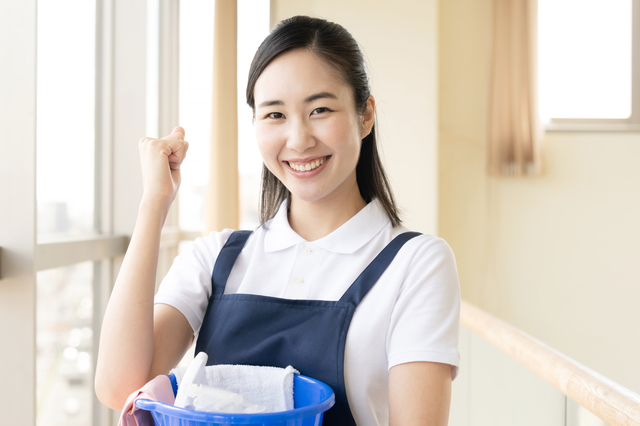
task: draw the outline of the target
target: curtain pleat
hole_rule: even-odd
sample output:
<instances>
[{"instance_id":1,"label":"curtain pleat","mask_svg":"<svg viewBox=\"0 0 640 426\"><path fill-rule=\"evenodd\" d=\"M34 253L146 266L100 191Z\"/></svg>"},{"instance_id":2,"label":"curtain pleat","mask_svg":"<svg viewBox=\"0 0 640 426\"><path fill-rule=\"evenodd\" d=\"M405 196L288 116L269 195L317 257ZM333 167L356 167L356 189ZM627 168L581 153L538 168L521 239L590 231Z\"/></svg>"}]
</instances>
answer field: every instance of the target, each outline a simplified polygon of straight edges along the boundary
<instances>
[{"instance_id":1,"label":"curtain pleat","mask_svg":"<svg viewBox=\"0 0 640 426\"><path fill-rule=\"evenodd\" d=\"M215 1L213 71L212 109L209 179L207 194L207 232L219 231L225 228L239 229L238 138L237 97L237 1L233 0Z\"/></svg>"},{"instance_id":2,"label":"curtain pleat","mask_svg":"<svg viewBox=\"0 0 640 426\"><path fill-rule=\"evenodd\" d=\"M488 167L490 175L505 176L538 175L540 171L540 153L541 127L539 123L537 97L537 0L494 0L491 72L488 118Z\"/></svg>"}]
</instances>

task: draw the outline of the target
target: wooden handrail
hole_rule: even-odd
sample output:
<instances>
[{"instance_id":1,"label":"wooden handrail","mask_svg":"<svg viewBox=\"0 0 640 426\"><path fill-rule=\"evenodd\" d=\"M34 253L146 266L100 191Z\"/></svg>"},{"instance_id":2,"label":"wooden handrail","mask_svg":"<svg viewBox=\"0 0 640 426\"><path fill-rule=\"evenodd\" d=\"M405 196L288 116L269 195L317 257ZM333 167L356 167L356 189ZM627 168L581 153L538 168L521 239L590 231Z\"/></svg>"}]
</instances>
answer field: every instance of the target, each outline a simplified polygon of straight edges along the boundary
<instances>
[{"instance_id":1,"label":"wooden handrail","mask_svg":"<svg viewBox=\"0 0 640 426\"><path fill-rule=\"evenodd\" d=\"M527 334L507 323L487 313L467 302L462 301L461 322L467 327L578 403L612 426L640 426L640 395L639 395L586 367Z\"/></svg>"}]
</instances>

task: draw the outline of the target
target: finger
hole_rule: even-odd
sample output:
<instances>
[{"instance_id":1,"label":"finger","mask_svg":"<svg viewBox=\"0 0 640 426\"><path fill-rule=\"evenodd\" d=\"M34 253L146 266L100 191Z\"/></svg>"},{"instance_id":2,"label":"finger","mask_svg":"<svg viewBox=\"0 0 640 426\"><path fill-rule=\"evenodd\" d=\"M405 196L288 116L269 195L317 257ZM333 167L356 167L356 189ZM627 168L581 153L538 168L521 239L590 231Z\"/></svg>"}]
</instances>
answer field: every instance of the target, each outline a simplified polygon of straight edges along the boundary
<instances>
[{"instance_id":1,"label":"finger","mask_svg":"<svg viewBox=\"0 0 640 426\"><path fill-rule=\"evenodd\" d=\"M172 139L173 140L184 140L185 132L185 130L180 126L176 126L173 130L171 134L160 139L168 140Z\"/></svg>"},{"instance_id":2,"label":"finger","mask_svg":"<svg viewBox=\"0 0 640 426\"><path fill-rule=\"evenodd\" d=\"M186 158L186 155L173 155L173 154L168 157L169 166L170 164L171 168L179 168L182 163Z\"/></svg>"},{"instance_id":3,"label":"finger","mask_svg":"<svg viewBox=\"0 0 640 426\"><path fill-rule=\"evenodd\" d=\"M175 155L181 158L185 157L188 146L188 142L183 140L174 140L168 139L164 141L171 151L169 155Z\"/></svg>"},{"instance_id":4,"label":"finger","mask_svg":"<svg viewBox=\"0 0 640 426\"><path fill-rule=\"evenodd\" d=\"M177 126L172 130L172 134L177 133L182 135L182 138L183 140L186 134L184 128L180 127L182 126Z\"/></svg>"},{"instance_id":5,"label":"finger","mask_svg":"<svg viewBox=\"0 0 640 426\"><path fill-rule=\"evenodd\" d=\"M181 164L184 160L190 144L186 141L180 141L185 143L178 149L170 154L168 158L169 164L172 169L176 169L179 168ZM178 147L174 145L173 149Z\"/></svg>"}]
</instances>

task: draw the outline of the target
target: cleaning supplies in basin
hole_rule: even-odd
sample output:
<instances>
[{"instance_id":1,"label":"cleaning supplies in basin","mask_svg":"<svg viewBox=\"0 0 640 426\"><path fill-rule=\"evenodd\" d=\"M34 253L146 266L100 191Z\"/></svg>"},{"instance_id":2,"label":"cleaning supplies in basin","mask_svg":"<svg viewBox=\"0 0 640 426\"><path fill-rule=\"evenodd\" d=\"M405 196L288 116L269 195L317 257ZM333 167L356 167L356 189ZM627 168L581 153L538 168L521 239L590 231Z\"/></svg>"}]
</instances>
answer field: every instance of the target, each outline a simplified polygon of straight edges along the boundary
<instances>
[{"instance_id":1,"label":"cleaning supplies in basin","mask_svg":"<svg viewBox=\"0 0 640 426\"><path fill-rule=\"evenodd\" d=\"M193 399L193 409L200 411L226 413L240 413L251 414L260 413L265 411L265 406L261 405L257 405L247 400L238 394L221 389L204 385L200 385L192 383L185 390L186 394Z\"/></svg>"},{"instance_id":2,"label":"cleaning supplies in basin","mask_svg":"<svg viewBox=\"0 0 640 426\"><path fill-rule=\"evenodd\" d=\"M186 386L192 383L209 386L235 393L241 396L246 400L256 405L265 407L265 413L285 411L294 409L293 394L293 376L298 373L291 365L285 368L243 365L220 365L206 366L207 358L206 353L199 353L188 368L178 368L171 371L175 376L178 386L178 391L175 405L181 407L192 407L194 398L187 395Z\"/></svg>"},{"instance_id":3,"label":"cleaning supplies in basin","mask_svg":"<svg viewBox=\"0 0 640 426\"><path fill-rule=\"evenodd\" d=\"M178 381L178 390L174 405L181 408L193 408L193 398L185 391L191 384L208 385L206 377L205 368L208 356L205 352L200 352L194 359L184 373L182 381Z\"/></svg>"},{"instance_id":4,"label":"cleaning supplies in basin","mask_svg":"<svg viewBox=\"0 0 640 426\"><path fill-rule=\"evenodd\" d=\"M279 412L250 414L224 413L211 413L179 408L162 402L139 399L135 402L136 406L151 413L157 425L170 426L230 426L234 425L253 426L284 426L319 425L323 424L323 413L334 405L335 395L332 389L324 383L308 377L295 374L293 382L294 390L295 409Z\"/></svg>"}]
</instances>

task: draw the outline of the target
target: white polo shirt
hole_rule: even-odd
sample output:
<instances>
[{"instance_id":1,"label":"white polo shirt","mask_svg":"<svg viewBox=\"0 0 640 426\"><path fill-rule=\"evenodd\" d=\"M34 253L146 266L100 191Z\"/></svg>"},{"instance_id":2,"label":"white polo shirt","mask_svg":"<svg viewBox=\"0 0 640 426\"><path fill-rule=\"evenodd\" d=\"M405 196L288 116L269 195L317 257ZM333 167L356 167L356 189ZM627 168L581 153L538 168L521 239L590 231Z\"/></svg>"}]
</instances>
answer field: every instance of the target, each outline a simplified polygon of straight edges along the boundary
<instances>
[{"instance_id":1,"label":"white polo shirt","mask_svg":"<svg viewBox=\"0 0 640 426\"><path fill-rule=\"evenodd\" d=\"M430 235L421 235L406 242L396 257L356 309L348 332L345 350L345 385L350 408L358 425L388 425L388 370L395 365L417 361L428 361L451 364L453 379L457 375L459 360L458 342L459 332L460 294L455 260L451 250L444 240ZM252 294L289 299L338 300L377 254L396 236L409 230L403 227L393 227L380 203L375 199L346 223L326 237L309 243L292 230L287 219L285 200L274 218L253 232L239 256L226 285L225 294L236 293ZM211 293L211 275L219 252L233 230L223 230L195 240L188 249L177 257L155 296L155 302L171 305L184 314L197 336L203 320Z\"/></svg>"}]
</instances>

